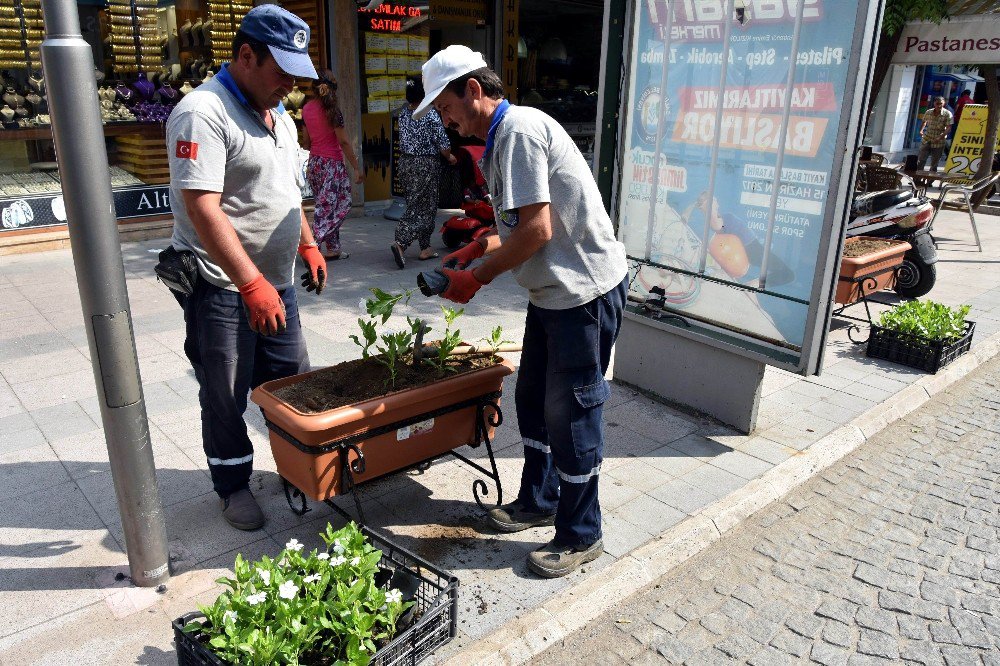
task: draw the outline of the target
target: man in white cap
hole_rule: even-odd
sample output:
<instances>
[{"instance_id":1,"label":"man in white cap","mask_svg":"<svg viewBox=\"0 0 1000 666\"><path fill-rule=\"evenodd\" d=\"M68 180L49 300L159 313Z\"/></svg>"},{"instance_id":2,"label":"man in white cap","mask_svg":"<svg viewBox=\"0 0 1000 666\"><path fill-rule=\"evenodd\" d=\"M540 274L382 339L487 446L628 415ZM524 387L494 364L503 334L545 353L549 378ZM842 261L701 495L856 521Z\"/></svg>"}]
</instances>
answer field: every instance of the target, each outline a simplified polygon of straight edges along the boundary
<instances>
[{"instance_id":1,"label":"man in white cap","mask_svg":"<svg viewBox=\"0 0 1000 666\"><path fill-rule=\"evenodd\" d=\"M624 247L618 242L588 164L563 128L549 116L533 108L513 106L503 99L503 84L479 54L463 46L451 46L433 56L422 68L426 97L415 110L417 117L433 105L446 125L466 136L476 136L487 141L481 165L496 210L498 233L480 239L445 257L442 270L450 282L442 297L464 304L502 272L512 271L517 282L528 290L529 303L515 400L525 457L519 494L513 503L491 509L488 519L493 528L507 532L555 524L554 539L528 556L529 569L544 577L560 577L603 554L598 478L603 455L602 407L611 392L604 377L621 323L627 288L627 267ZM469 264L487 254L487 260L471 268Z\"/></svg>"},{"instance_id":2,"label":"man in white cap","mask_svg":"<svg viewBox=\"0 0 1000 666\"><path fill-rule=\"evenodd\" d=\"M232 60L220 73L183 98L167 122L167 143L170 160L171 192L175 222L171 244L175 251L192 253L198 267L191 292L176 294L184 310L187 334L184 347L199 384L203 443L215 491L222 497L223 518L237 529L250 530L261 528L266 519L249 489L254 453L243 418L249 389L266 381L304 372L310 367L298 315L293 273L296 249L308 269L302 284L319 293L325 284L327 270L301 206L301 193L296 181L298 139L295 125L279 101L293 88L295 77L315 79L317 75L308 54L310 30L305 21L274 4L258 6L246 14L233 41Z\"/></svg>"}]
</instances>

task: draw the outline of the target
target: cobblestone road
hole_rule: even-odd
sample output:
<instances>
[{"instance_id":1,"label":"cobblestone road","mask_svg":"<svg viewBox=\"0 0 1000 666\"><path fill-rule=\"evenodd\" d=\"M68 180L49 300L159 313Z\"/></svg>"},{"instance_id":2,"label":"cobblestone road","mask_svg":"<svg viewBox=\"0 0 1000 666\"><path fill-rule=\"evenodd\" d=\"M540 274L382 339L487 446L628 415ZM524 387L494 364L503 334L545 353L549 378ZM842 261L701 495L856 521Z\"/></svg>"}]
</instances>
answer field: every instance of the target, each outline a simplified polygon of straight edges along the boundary
<instances>
[{"instance_id":1,"label":"cobblestone road","mask_svg":"<svg viewBox=\"0 0 1000 666\"><path fill-rule=\"evenodd\" d=\"M1000 360L995 359L907 418L890 426L860 449L784 498L759 512L731 534L627 602L608 611L588 627L543 653L534 664L745 663L760 665L813 662L823 664L1000 664Z\"/></svg>"}]
</instances>

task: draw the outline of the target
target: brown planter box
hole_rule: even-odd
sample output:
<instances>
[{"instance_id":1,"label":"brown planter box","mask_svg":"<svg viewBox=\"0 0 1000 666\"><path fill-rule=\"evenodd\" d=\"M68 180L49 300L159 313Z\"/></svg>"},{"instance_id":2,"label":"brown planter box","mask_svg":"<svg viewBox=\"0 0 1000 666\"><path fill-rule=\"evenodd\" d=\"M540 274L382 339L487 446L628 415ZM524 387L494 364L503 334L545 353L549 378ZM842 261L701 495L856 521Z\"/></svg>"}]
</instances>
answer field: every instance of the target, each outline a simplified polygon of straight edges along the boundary
<instances>
[{"instance_id":1,"label":"brown planter box","mask_svg":"<svg viewBox=\"0 0 1000 666\"><path fill-rule=\"evenodd\" d=\"M509 361L503 360L499 364L437 381L426 386L392 393L367 401L313 414L302 413L275 396L272 391L300 381L317 371L264 383L251 393L251 400L262 408L266 418L303 444L318 447L336 440L409 419L483 395L501 391L503 378L515 370ZM355 444L364 456L365 468L362 474L354 474L354 483L361 483L411 466L467 444L477 444L476 426L477 408L473 405L435 417L423 428L413 425L376 435ZM279 474L310 498L321 501L344 492L342 466L345 459L352 461L357 457L352 451L343 455L337 450L316 454L301 451L274 430L270 430L270 443Z\"/></svg>"},{"instance_id":2,"label":"brown planter box","mask_svg":"<svg viewBox=\"0 0 1000 666\"><path fill-rule=\"evenodd\" d=\"M884 250L852 258L842 257L835 298L835 303L846 304L858 301L862 296L890 288L895 284L895 268L902 264L904 254L912 247L907 241L892 240L859 236L845 239L845 250L853 243L864 240L876 240L890 242L892 246ZM862 276L871 276L871 280L861 280Z\"/></svg>"}]
</instances>

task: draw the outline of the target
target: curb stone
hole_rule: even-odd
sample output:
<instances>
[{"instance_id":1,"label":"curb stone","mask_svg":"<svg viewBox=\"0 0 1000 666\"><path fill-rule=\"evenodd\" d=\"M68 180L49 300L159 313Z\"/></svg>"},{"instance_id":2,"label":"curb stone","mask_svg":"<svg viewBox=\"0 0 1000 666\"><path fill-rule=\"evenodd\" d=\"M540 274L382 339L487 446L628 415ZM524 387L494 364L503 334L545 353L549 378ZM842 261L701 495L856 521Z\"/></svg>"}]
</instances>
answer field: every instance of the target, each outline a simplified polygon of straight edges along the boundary
<instances>
[{"instance_id":1,"label":"curb stone","mask_svg":"<svg viewBox=\"0 0 1000 666\"><path fill-rule=\"evenodd\" d=\"M845 457L892 423L904 417L1000 353L1000 333L996 333L934 375L925 375L909 386L814 443L800 455L794 456L655 538L578 584L562 592L539 607L506 623L491 634L471 644L443 662L446 666L494 666L523 664L595 619L609 608L626 599L712 544L747 518Z\"/></svg>"}]
</instances>

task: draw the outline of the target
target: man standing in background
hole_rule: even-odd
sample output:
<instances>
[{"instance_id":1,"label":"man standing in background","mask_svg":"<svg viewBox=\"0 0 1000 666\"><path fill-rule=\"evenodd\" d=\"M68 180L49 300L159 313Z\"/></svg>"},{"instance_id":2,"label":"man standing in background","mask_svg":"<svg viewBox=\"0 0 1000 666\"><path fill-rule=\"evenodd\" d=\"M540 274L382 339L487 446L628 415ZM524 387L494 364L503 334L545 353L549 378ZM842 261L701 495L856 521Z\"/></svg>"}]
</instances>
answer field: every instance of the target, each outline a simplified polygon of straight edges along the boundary
<instances>
[{"instance_id":1,"label":"man standing in background","mask_svg":"<svg viewBox=\"0 0 1000 666\"><path fill-rule=\"evenodd\" d=\"M939 95L933 99L933 108L926 111L923 116L923 125L920 131L922 139L918 157L918 169L924 169L928 156L931 160L930 171L935 171L946 146L947 138L953 119L953 115L945 106L945 99Z\"/></svg>"}]
</instances>

